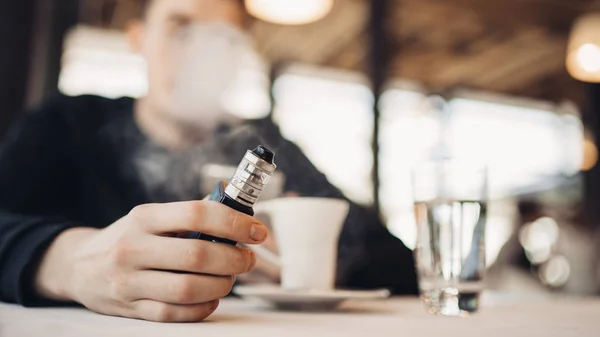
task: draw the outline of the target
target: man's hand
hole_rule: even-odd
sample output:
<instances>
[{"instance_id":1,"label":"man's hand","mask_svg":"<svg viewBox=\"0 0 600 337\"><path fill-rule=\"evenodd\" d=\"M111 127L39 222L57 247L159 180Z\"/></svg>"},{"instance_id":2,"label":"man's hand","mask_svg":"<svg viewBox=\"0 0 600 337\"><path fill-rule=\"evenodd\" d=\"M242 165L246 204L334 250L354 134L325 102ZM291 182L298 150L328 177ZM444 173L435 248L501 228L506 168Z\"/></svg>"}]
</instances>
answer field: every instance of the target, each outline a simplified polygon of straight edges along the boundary
<instances>
[{"instance_id":1,"label":"man's hand","mask_svg":"<svg viewBox=\"0 0 600 337\"><path fill-rule=\"evenodd\" d=\"M55 300L76 301L99 313L162 322L190 322L203 320L215 311L221 299L231 291L235 276L250 271L257 262L254 253L249 249L214 242L176 238L177 234L187 232L199 232L248 244L260 244L267 238L267 228L254 218L238 212L218 203L207 201L193 201L180 203L144 205L136 207L126 216L105 229L99 230L78 228L64 232L56 239L47 252L38 271L36 285L41 295Z\"/></svg>"}]
</instances>

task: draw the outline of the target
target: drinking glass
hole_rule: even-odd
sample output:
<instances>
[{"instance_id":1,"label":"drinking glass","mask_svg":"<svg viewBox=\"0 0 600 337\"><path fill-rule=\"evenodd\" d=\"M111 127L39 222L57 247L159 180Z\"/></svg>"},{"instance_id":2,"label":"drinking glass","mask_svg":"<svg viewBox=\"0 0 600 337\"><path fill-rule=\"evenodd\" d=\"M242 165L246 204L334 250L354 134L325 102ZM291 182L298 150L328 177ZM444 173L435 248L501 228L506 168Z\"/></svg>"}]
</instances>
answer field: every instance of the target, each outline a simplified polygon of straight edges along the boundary
<instances>
[{"instance_id":1,"label":"drinking glass","mask_svg":"<svg viewBox=\"0 0 600 337\"><path fill-rule=\"evenodd\" d=\"M478 311L479 305L479 296L484 287L483 280L485 269L485 234L487 187L487 171L485 165L475 162L449 159L424 163L416 166L413 171L412 181L413 185L414 211L418 236L415 254L421 296L429 313L450 316L460 316Z\"/></svg>"}]
</instances>

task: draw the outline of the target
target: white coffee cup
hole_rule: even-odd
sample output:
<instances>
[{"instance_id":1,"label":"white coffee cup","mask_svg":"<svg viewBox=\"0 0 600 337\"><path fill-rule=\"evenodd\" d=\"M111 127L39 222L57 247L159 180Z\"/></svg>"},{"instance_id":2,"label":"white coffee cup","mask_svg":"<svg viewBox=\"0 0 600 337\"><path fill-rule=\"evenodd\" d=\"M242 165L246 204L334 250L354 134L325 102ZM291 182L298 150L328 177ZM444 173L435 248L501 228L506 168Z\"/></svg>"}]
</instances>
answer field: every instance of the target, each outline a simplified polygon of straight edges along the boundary
<instances>
[{"instance_id":1,"label":"white coffee cup","mask_svg":"<svg viewBox=\"0 0 600 337\"><path fill-rule=\"evenodd\" d=\"M287 289L334 290L336 272L338 243L342 228L349 211L349 204L346 200L322 198L302 198L276 199L259 203L254 208L257 215L265 214L269 217L275 239L279 252L279 257L260 248L254 250L260 256L280 264L281 268L281 287Z\"/></svg>"}]
</instances>

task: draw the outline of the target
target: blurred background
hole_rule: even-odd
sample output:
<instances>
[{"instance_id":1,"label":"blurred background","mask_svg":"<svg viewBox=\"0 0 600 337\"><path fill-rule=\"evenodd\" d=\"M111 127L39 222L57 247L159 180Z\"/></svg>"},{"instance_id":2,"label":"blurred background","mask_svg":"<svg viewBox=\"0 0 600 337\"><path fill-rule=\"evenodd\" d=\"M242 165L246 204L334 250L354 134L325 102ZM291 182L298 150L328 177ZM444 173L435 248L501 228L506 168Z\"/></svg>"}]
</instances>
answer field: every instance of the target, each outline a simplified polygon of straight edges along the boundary
<instances>
[{"instance_id":1,"label":"blurred background","mask_svg":"<svg viewBox=\"0 0 600 337\"><path fill-rule=\"evenodd\" d=\"M353 201L380 210L391 232L413 248L416 238L409 173L415 162L438 156L458 156L486 160L490 170L490 195L488 225L488 261L491 287L500 289L594 295L600 290L600 254L598 232L600 225L600 171L596 138L600 135L600 29L600 0L245 0L252 18L251 30L260 51L271 63L272 115L285 137L297 143L320 170ZM144 60L129 51L123 29L137 9L129 0L22 0L0 2L0 137L22 112L57 92L69 95L92 94L110 97L145 95ZM247 96L242 106L271 104L260 97ZM348 156L362 159L348 166Z\"/></svg>"}]
</instances>

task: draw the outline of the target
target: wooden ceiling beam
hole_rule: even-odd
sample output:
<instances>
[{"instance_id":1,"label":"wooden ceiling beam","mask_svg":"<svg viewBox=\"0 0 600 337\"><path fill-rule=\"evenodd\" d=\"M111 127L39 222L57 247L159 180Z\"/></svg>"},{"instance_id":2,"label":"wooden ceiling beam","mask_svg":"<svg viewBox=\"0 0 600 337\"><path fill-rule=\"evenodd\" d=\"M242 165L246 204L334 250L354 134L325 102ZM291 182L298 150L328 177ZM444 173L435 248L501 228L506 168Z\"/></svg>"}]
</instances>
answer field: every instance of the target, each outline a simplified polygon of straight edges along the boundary
<instances>
[{"instance_id":1,"label":"wooden ceiling beam","mask_svg":"<svg viewBox=\"0 0 600 337\"><path fill-rule=\"evenodd\" d=\"M471 81L474 85L493 88L497 90L507 90L512 87L521 83L527 83L531 81L530 75L532 69L543 69L546 63L552 64L551 68L543 70L552 70L552 72L564 67L565 51L566 47L562 41L548 37L542 43L518 50L514 50L514 57L510 57L490 68L483 74Z\"/></svg>"},{"instance_id":2,"label":"wooden ceiling beam","mask_svg":"<svg viewBox=\"0 0 600 337\"><path fill-rule=\"evenodd\" d=\"M365 2L361 1L338 1L332 13L325 19L318 22L302 26L287 26L275 25L263 22L256 22L252 30L259 42L259 49L273 60L297 60L309 63L321 64L327 59L338 53L343 52L343 47L364 32L368 13Z\"/></svg>"},{"instance_id":3,"label":"wooden ceiling beam","mask_svg":"<svg viewBox=\"0 0 600 337\"><path fill-rule=\"evenodd\" d=\"M442 90L462 85L492 91L516 94L541 95L560 91L561 84L547 85L548 81L540 79L564 77L564 52L568 35L568 28L574 18L587 8L600 1L570 1L566 4L551 0L402 0L390 15L388 29L394 37L393 46L397 51L392 64L391 76L416 80L435 90ZM285 27L258 22L254 29L262 49L271 58L277 60L286 59L359 71L363 71L367 47L364 27L366 20L365 0L338 0L334 12L323 21L310 25L298 27Z\"/></svg>"},{"instance_id":4,"label":"wooden ceiling beam","mask_svg":"<svg viewBox=\"0 0 600 337\"><path fill-rule=\"evenodd\" d=\"M558 0L554 1L544 0L510 0L492 1L470 0L402 0L408 3L415 2L422 2L425 7L429 3L438 3L442 2L449 6L453 6L460 11L471 11L477 14L486 24L497 27L505 27L513 25L538 25L545 26L553 30L567 32L573 19L582 13L587 11L599 2L596 0L592 1L588 0L570 0L566 1Z\"/></svg>"},{"instance_id":5,"label":"wooden ceiling beam","mask_svg":"<svg viewBox=\"0 0 600 337\"><path fill-rule=\"evenodd\" d=\"M451 85L461 82L467 82L476 77L481 76L494 67L517 55L516 53L521 47L533 44L545 34L542 29L532 28L517 35L515 38L504 43L493 45L477 53L463 57L451 57L451 65L443 64L437 67L433 73L434 76L433 81L442 85Z\"/></svg>"}]
</instances>

